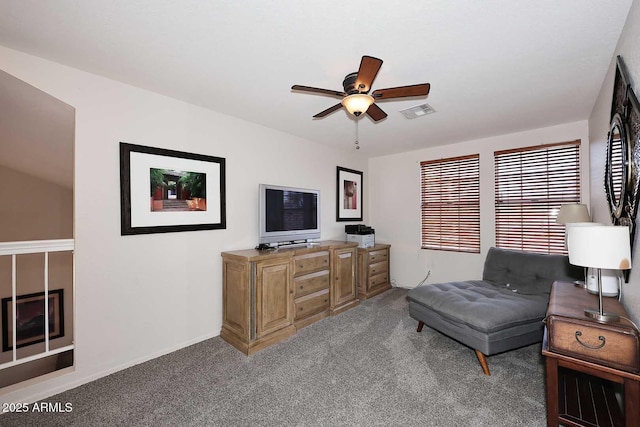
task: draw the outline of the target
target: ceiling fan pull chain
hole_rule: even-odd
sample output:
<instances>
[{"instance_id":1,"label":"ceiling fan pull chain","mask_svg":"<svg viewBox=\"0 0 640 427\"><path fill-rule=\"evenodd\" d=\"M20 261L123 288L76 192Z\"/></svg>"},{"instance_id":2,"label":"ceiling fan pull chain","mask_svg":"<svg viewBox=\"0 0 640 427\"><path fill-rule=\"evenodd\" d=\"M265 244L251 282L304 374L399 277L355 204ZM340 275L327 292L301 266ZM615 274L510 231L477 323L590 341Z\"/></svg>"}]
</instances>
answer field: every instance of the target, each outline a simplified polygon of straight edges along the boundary
<instances>
[{"instance_id":1,"label":"ceiling fan pull chain","mask_svg":"<svg viewBox=\"0 0 640 427\"><path fill-rule=\"evenodd\" d=\"M357 117L356 116L355 123L356 130L355 145L355 149L358 150L360 149L359 142L359 134L358 129L359 131L358 123L359 121Z\"/></svg>"}]
</instances>

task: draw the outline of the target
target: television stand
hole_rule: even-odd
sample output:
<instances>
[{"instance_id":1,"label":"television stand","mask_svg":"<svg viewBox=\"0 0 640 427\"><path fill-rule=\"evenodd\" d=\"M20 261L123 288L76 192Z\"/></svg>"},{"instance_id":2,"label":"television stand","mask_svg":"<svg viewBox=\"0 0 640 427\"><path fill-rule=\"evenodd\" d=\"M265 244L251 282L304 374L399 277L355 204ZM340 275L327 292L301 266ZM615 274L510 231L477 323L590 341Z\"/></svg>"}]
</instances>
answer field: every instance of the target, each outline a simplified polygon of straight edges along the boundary
<instances>
[{"instance_id":1,"label":"television stand","mask_svg":"<svg viewBox=\"0 0 640 427\"><path fill-rule=\"evenodd\" d=\"M299 240L276 242L270 244L268 243L262 243L257 246L256 249L261 250L265 250L281 248L308 247L312 247L319 246L321 242L312 240L306 239L308 240Z\"/></svg>"},{"instance_id":2,"label":"television stand","mask_svg":"<svg viewBox=\"0 0 640 427\"><path fill-rule=\"evenodd\" d=\"M307 245L307 241L305 240L295 240L293 241L279 242L277 243L277 247L289 248L302 247Z\"/></svg>"},{"instance_id":3,"label":"television stand","mask_svg":"<svg viewBox=\"0 0 640 427\"><path fill-rule=\"evenodd\" d=\"M223 252L223 325L220 337L247 355L251 355L296 333L299 329L332 315L336 315L359 304L356 283L357 242L321 241L312 243L302 242L292 245L260 251L253 249Z\"/></svg>"}]
</instances>

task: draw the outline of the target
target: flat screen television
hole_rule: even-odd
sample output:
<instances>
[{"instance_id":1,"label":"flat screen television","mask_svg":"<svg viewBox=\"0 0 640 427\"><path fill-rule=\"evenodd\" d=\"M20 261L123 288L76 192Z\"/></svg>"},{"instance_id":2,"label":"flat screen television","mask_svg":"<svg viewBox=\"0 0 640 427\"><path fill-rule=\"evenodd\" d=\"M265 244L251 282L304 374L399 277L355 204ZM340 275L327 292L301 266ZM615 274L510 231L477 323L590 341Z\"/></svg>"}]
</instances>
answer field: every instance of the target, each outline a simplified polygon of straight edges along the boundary
<instances>
[{"instance_id":1,"label":"flat screen television","mask_svg":"<svg viewBox=\"0 0 640 427\"><path fill-rule=\"evenodd\" d=\"M308 241L320 238L320 191L316 190L272 185L260 184L259 189L260 230L259 243L266 244L288 242Z\"/></svg>"}]
</instances>

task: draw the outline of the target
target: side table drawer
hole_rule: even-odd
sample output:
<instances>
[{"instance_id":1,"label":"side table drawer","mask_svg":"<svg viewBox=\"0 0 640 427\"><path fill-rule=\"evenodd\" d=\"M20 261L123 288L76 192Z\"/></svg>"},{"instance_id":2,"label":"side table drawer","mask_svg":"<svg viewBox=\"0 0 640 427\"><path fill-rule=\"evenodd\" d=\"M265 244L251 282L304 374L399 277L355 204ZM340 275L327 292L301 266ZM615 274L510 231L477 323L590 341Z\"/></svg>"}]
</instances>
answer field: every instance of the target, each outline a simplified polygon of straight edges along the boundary
<instances>
[{"instance_id":1,"label":"side table drawer","mask_svg":"<svg viewBox=\"0 0 640 427\"><path fill-rule=\"evenodd\" d=\"M547 319L547 324L549 336L549 350L555 352L600 364L629 372L640 372L639 354L640 344L637 331L617 324L603 324L560 316L550 315Z\"/></svg>"},{"instance_id":2,"label":"side table drawer","mask_svg":"<svg viewBox=\"0 0 640 427\"><path fill-rule=\"evenodd\" d=\"M369 275L372 276L374 275L386 273L388 270L388 263L386 262L380 262L376 263L370 264L369 269Z\"/></svg>"},{"instance_id":3,"label":"side table drawer","mask_svg":"<svg viewBox=\"0 0 640 427\"><path fill-rule=\"evenodd\" d=\"M379 250L371 251L369 254L369 260L370 264L386 261L388 260L388 250L386 249L381 249L383 250Z\"/></svg>"},{"instance_id":4,"label":"side table drawer","mask_svg":"<svg viewBox=\"0 0 640 427\"><path fill-rule=\"evenodd\" d=\"M370 290L376 288L376 287L388 284L388 277L386 273L382 273L384 274L378 274L374 276L370 276L369 281L369 288Z\"/></svg>"}]
</instances>

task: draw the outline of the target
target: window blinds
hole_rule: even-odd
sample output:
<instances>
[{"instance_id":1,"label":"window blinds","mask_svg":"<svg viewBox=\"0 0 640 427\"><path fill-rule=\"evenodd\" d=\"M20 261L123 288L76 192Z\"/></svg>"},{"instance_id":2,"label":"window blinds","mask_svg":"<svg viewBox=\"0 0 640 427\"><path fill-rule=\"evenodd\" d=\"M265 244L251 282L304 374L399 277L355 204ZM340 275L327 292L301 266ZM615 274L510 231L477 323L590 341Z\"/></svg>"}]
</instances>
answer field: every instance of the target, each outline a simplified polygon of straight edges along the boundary
<instances>
[{"instance_id":1,"label":"window blinds","mask_svg":"<svg viewBox=\"0 0 640 427\"><path fill-rule=\"evenodd\" d=\"M479 177L479 154L421 162L421 211L422 221L421 248L430 249L477 253L480 253L480 200Z\"/></svg>"},{"instance_id":2,"label":"window blinds","mask_svg":"<svg viewBox=\"0 0 640 427\"><path fill-rule=\"evenodd\" d=\"M542 253L565 253L565 227L561 224L556 224L556 217L561 205L568 203L580 203L581 196L580 177L580 140L569 142L495 152L495 204L496 226L496 247Z\"/></svg>"}]
</instances>

